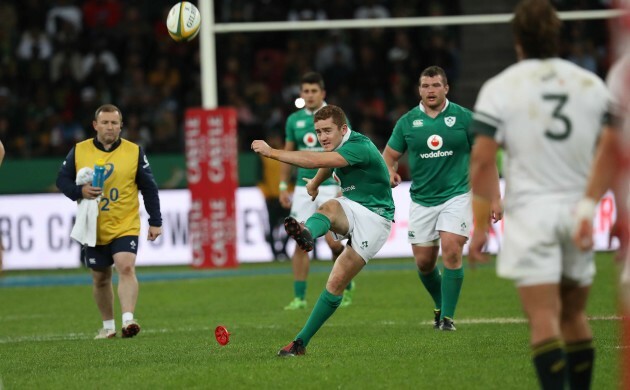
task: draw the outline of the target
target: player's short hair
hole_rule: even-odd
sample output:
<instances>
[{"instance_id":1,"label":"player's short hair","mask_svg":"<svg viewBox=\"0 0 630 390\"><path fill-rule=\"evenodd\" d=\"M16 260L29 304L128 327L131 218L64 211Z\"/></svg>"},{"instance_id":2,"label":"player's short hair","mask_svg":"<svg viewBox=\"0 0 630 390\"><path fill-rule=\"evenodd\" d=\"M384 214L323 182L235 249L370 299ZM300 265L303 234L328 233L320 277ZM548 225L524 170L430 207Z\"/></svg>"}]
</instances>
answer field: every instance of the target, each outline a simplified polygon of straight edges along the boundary
<instances>
[{"instance_id":1,"label":"player's short hair","mask_svg":"<svg viewBox=\"0 0 630 390\"><path fill-rule=\"evenodd\" d=\"M332 122L340 128L344 125L347 125L346 116L344 112L340 107L333 105L327 105L318 110L314 115L314 122L321 120L325 120L332 117Z\"/></svg>"},{"instance_id":2,"label":"player's short hair","mask_svg":"<svg viewBox=\"0 0 630 390\"><path fill-rule=\"evenodd\" d=\"M104 104L97 108L95 112L94 119L96 121L97 121L98 115L102 112L117 112L119 115L121 123L122 123L122 113L120 109L116 106L112 104Z\"/></svg>"},{"instance_id":3,"label":"player's short hair","mask_svg":"<svg viewBox=\"0 0 630 390\"><path fill-rule=\"evenodd\" d=\"M323 78L320 73L314 72L307 72L302 76L301 80L301 84L317 84L323 90L325 90L325 86Z\"/></svg>"},{"instance_id":4,"label":"player's short hair","mask_svg":"<svg viewBox=\"0 0 630 390\"><path fill-rule=\"evenodd\" d=\"M441 76L444 86L448 85L448 82L447 77L445 72L441 67L437 66L429 66L421 72L419 79L418 80L420 84L420 79L423 77L432 77Z\"/></svg>"},{"instance_id":5,"label":"player's short hair","mask_svg":"<svg viewBox=\"0 0 630 390\"><path fill-rule=\"evenodd\" d=\"M562 23L557 14L555 9L549 0L523 0L516 6L512 22L512 26L515 40L522 47L524 54L527 58L548 58L557 56L559 51L559 39Z\"/></svg>"}]
</instances>

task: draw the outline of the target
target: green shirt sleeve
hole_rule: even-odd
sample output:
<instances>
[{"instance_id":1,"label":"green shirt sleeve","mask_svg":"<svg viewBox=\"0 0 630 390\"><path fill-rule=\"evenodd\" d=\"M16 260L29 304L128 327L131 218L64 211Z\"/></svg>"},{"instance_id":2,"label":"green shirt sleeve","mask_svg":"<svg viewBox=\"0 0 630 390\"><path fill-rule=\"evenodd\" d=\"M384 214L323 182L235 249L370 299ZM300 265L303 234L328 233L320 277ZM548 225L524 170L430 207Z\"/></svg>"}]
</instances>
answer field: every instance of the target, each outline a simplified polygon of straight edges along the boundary
<instances>
[{"instance_id":1,"label":"green shirt sleeve","mask_svg":"<svg viewBox=\"0 0 630 390\"><path fill-rule=\"evenodd\" d=\"M398 120L387 144L389 147L400 153L404 153L407 149L407 145L404 136L403 132L405 125L406 120L404 116Z\"/></svg>"},{"instance_id":2,"label":"green shirt sleeve","mask_svg":"<svg viewBox=\"0 0 630 390\"><path fill-rule=\"evenodd\" d=\"M285 128L285 141L290 142L295 142L295 134L293 130L294 128L293 123L294 121L291 115L286 121Z\"/></svg>"},{"instance_id":3,"label":"green shirt sleeve","mask_svg":"<svg viewBox=\"0 0 630 390\"><path fill-rule=\"evenodd\" d=\"M365 146L361 144L354 142L356 143L346 143L336 151L347 161L350 166L354 166L366 161L365 158L369 155L367 150L365 150Z\"/></svg>"}]
</instances>

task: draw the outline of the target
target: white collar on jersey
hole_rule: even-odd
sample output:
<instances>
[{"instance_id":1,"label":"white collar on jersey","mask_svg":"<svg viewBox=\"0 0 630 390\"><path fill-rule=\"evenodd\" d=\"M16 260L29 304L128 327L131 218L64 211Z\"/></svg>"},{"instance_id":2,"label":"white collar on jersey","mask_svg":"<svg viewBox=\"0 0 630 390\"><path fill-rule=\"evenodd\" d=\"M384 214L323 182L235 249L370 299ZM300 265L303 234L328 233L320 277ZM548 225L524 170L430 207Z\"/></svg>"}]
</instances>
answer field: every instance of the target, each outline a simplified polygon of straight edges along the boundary
<instances>
[{"instance_id":1,"label":"white collar on jersey","mask_svg":"<svg viewBox=\"0 0 630 390\"><path fill-rule=\"evenodd\" d=\"M348 126L348 131L346 133L343 137L341 142L339 146L334 149L335 152L337 150L350 138L351 130Z\"/></svg>"},{"instance_id":2,"label":"white collar on jersey","mask_svg":"<svg viewBox=\"0 0 630 390\"><path fill-rule=\"evenodd\" d=\"M446 97L445 99L445 104L441 112L444 112L448 107L450 103L450 102ZM426 113L424 105L420 101L419 106L420 110L425 113Z\"/></svg>"},{"instance_id":3,"label":"white collar on jersey","mask_svg":"<svg viewBox=\"0 0 630 390\"><path fill-rule=\"evenodd\" d=\"M309 115L313 115L322 108L328 105L327 104L325 101L324 101L322 105L317 109L313 111L308 109L309 108L304 108L305 112Z\"/></svg>"}]
</instances>

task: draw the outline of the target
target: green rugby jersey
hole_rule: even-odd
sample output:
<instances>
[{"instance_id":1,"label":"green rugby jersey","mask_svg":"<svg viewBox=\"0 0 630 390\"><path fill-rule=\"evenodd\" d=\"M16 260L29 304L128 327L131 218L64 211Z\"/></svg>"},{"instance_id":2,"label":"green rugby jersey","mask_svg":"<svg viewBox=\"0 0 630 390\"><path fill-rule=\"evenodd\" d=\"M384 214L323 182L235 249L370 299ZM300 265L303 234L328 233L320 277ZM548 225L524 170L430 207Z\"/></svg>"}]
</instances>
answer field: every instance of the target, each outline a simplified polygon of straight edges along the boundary
<instances>
[{"instance_id":1,"label":"green rugby jersey","mask_svg":"<svg viewBox=\"0 0 630 390\"><path fill-rule=\"evenodd\" d=\"M369 138L354 131L348 130L341 145L335 150L348 162L348 166L340 168L335 168L335 174L340 179L343 196L358 203L379 215L391 221L394 217L394 204L389 179L389 172L380 152Z\"/></svg>"},{"instance_id":2,"label":"green rugby jersey","mask_svg":"<svg viewBox=\"0 0 630 390\"><path fill-rule=\"evenodd\" d=\"M291 114L287 119L285 129L285 137L286 141L295 142L296 150L315 151L322 151L324 150L319 143L315 131L313 117L314 113L305 108ZM306 184L303 178L313 179L319 169L310 169L297 167L297 171L296 186L305 186ZM337 185L336 181L331 177L320 185Z\"/></svg>"},{"instance_id":3,"label":"green rugby jersey","mask_svg":"<svg viewBox=\"0 0 630 390\"><path fill-rule=\"evenodd\" d=\"M412 181L410 192L413 201L424 206L433 206L441 204L454 197L469 192L469 162L472 143L467 130L472 118L471 111L447 100L445 108L434 118L430 118L419 105L409 111L398 120L388 143L389 147L401 153L408 152L409 162Z\"/></svg>"}]
</instances>

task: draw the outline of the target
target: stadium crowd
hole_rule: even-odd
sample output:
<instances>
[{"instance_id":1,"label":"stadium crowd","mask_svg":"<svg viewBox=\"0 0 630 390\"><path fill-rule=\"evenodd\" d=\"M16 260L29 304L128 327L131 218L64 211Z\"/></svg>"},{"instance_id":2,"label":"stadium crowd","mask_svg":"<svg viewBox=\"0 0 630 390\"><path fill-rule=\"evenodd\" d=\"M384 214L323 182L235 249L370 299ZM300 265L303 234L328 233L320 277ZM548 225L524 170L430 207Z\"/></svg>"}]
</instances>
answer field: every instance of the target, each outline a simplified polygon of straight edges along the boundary
<instances>
[{"instance_id":1,"label":"stadium crowd","mask_svg":"<svg viewBox=\"0 0 630 390\"><path fill-rule=\"evenodd\" d=\"M0 2L0 106L0 137L12 159L63 156L75 142L93 135L91 123L95 108L106 101L118 105L125 114L123 137L142 145L150 154L183 152L182 120L186 107L201 106L199 42L175 43L168 35L164 22L174 0L9 0ZM219 104L237 108L241 150L247 149L252 139L271 132L282 132L287 115L295 110L294 101L299 94L299 78L308 70L318 71L325 77L328 102L345 108L352 125L371 138L382 149L396 121L417 100L413 86L417 81L419 71L429 65L439 65L447 71L454 100L460 69L461 36L458 27L412 28L219 34L217 38L217 56ZM404 0L338 0L330 3L320 0L216 0L215 15L217 23L261 21L407 17L461 14L460 0L411 2ZM608 68L607 35L604 22L575 21L566 24L563 56L603 76ZM553 1L560 10L603 8L598 0Z\"/></svg>"}]
</instances>

